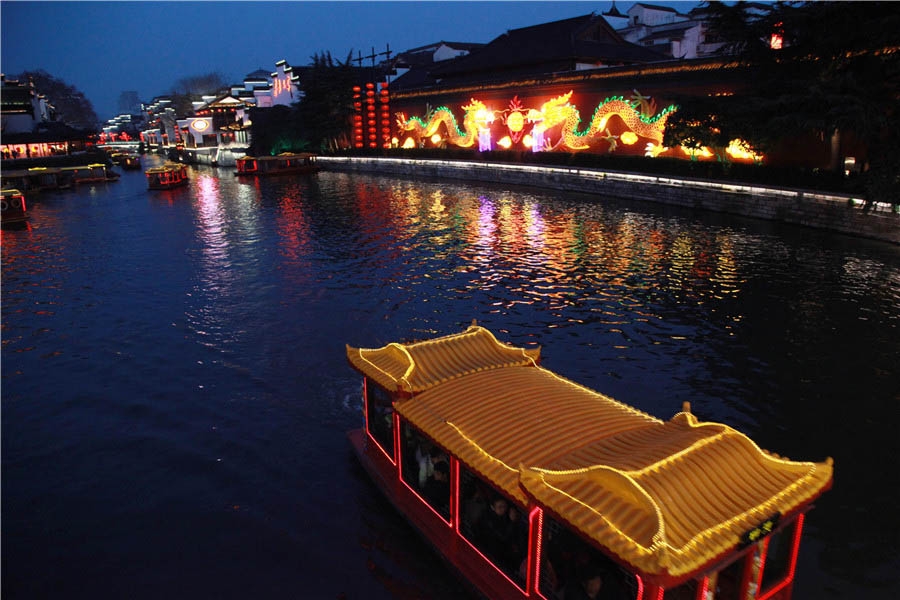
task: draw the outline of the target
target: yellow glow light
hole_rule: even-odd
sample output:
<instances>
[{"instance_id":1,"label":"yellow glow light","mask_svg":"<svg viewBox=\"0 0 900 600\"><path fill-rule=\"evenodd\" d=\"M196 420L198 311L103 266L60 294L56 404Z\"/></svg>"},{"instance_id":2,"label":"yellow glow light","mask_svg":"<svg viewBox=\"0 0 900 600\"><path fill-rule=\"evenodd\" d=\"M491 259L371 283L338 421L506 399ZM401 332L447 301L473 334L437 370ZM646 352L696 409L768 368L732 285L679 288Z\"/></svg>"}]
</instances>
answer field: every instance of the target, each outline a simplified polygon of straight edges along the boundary
<instances>
[{"instance_id":1,"label":"yellow glow light","mask_svg":"<svg viewBox=\"0 0 900 600\"><path fill-rule=\"evenodd\" d=\"M645 148L645 156L654 158L660 155L661 153L666 152L669 148L661 145L657 145L650 141Z\"/></svg>"},{"instance_id":2,"label":"yellow glow light","mask_svg":"<svg viewBox=\"0 0 900 600\"><path fill-rule=\"evenodd\" d=\"M698 149L684 146L680 146L681 151L690 156L698 156L708 158L713 156L713 153L706 147L702 147Z\"/></svg>"},{"instance_id":3,"label":"yellow glow light","mask_svg":"<svg viewBox=\"0 0 900 600\"><path fill-rule=\"evenodd\" d=\"M397 137L393 137L391 141L394 146L398 145L399 144L399 140Z\"/></svg>"},{"instance_id":4,"label":"yellow glow light","mask_svg":"<svg viewBox=\"0 0 900 600\"><path fill-rule=\"evenodd\" d=\"M632 132L628 131L621 134L620 139L624 144L629 145L636 143L638 139L637 135Z\"/></svg>"},{"instance_id":5,"label":"yellow glow light","mask_svg":"<svg viewBox=\"0 0 900 600\"><path fill-rule=\"evenodd\" d=\"M404 142L402 148L407 149L415 148L416 144L412 137L408 137Z\"/></svg>"},{"instance_id":6,"label":"yellow glow light","mask_svg":"<svg viewBox=\"0 0 900 600\"><path fill-rule=\"evenodd\" d=\"M746 142L740 139L733 139L730 143L726 150L729 155L736 159L743 159L757 161L757 162L762 160L763 156L755 153L752 151L752 147Z\"/></svg>"},{"instance_id":7,"label":"yellow glow light","mask_svg":"<svg viewBox=\"0 0 900 600\"><path fill-rule=\"evenodd\" d=\"M524 146L529 148L532 147L533 141L532 137L531 136L526 134L523 139L522 142Z\"/></svg>"},{"instance_id":8,"label":"yellow glow light","mask_svg":"<svg viewBox=\"0 0 900 600\"><path fill-rule=\"evenodd\" d=\"M506 149L507 149L511 147L512 143L509 136L506 136L502 138L496 143L500 146Z\"/></svg>"},{"instance_id":9,"label":"yellow glow light","mask_svg":"<svg viewBox=\"0 0 900 600\"><path fill-rule=\"evenodd\" d=\"M524 118L521 112L515 111L508 116L507 123L510 131L514 132L518 132L522 130L524 126Z\"/></svg>"},{"instance_id":10,"label":"yellow glow light","mask_svg":"<svg viewBox=\"0 0 900 600\"><path fill-rule=\"evenodd\" d=\"M440 134L433 134L430 139L433 144L437 144L441 142L442 138L441 138Z\"/></svg>"}]
</instances>

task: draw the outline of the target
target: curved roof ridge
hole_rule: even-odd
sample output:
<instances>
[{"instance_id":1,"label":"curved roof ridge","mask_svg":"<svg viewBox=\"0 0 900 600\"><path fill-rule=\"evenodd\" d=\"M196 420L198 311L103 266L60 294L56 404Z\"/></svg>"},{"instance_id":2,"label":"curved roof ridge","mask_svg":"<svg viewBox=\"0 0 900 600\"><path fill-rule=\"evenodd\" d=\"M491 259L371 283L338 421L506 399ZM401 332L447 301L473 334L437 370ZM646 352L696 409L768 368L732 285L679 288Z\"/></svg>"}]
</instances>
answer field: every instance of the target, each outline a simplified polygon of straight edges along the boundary
<instances>
[{"instance_id":1,"label":"curved roof ridge","mask_svg":"<svg viewBox=\"0 0 900 600\"><path fill-rule=\"evenodd\" d=\"M488 330L473 323L464 331L426 340L407 343L392 342L381 348L373 349L346 347L347 356L352 365L387 389L412 394L425 391L439 384L481 371L514 366L537 366L540 349L525 349L501 342Z\"/></svg>"},{"instance_id":2,"label":"curved roof ridge","mask_svg":"<svg viewBox=\"0 0 900 600\"><path fill-rule=\"evenodd\" d=\"M717 428L712 435L697 439L679 451L638 469L626 470L603 464L566 469L521 467L520 483L527 492L565 520L624 559L650 572L666 571L673 576L701 566L711 558L710 546L722 552L736 544L741 532L777 512L789 512L818 495L829 486L833 472L833 460L829 457L824 462L792 461L763 450L746 435L724 424L712 422L700 422L691 412L680 412L669 421L686 425L693 429ZM757 493L734 500L709 522L696 522L686 538L684 529L670 533L666 525L669 518L676 522L684 507L671 498L673 481L677 479L687 499L695 498L695 502L708 501L708 485L718 474L698 473L703 470L694 464L692 471L685 471L684 464L701 453L711 454L708 459L734 464L733 469L740 472L741 463L752 464L772 475L772 480ZM642 523L631 514L636 492L644 495L658 511L655 516L659 521ZM601 470L614 472L630 485L611 490L592 480L591 475ZM613 528L611 532L584 521L583 509L599 515ZM607 514L632 516L625 521L632 529L627 530L609 518ZM647 544L646 534L648 527L655 527L658 533L652 545ZM616 535L635 545L628 547L617 546ZM602 501L607 510L602 513L591 505ZM644 532L643 544L636 539L640 531Z\"/></svg>"}]
</instances>

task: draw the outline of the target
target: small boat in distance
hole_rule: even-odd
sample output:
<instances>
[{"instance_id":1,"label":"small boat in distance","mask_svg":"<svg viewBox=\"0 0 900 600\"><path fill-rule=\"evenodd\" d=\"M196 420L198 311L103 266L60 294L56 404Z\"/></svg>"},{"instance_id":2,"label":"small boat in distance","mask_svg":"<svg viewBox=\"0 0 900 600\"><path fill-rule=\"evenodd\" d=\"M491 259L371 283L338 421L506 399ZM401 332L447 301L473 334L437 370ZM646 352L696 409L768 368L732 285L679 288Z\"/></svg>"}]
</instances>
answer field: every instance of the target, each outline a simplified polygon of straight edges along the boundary
<instances>
[{"instance_id":1,"label":"small boat in distance","mask_svg":"<svg viewBox=\"0 0 900 600\"><path fill-rule=\"evenodd\" d=\"M3 225L25 222L27 218L25 198L23 194L17 189L4 189L0 194L0 212Z\"/></svg>"},{"instance_id":2,"label":"small boat in distance","mask_svg":"<svg viewBox=\"0 0 900 600\"><path fill-rule=\"evenodd\" d=\"M119 174L113 171L109 165L101 163L96 163L85 166L81 166L63 167L59 169L59 187L63 188L70 187L74 184L90 183L110 181L115 181L119 179Z\"/></svg>"},{"instance_id":3,"label":"small boat in distance","mask_svg":"<svg viewBox=\"0 0 900 600\"><path fill-rule=\"evenodd\" d=\"M347 433L361 464L398 510L482 596L496 600L598 598L624 600L790 600L804 520L814 501L832 485L833 461L797 462L762 449L745 435L724 424L699 421L685 401L681 410L666 422L539 367L540 349L521 349L498 341L490 331L474 324L461 333L410 343L391 343L379 349L345 348L350 365L361 373L365 427Z\"/></svg>"},{"instance_id":4,"label":"small boat in distance","mask_svg":"<svg viewBox=\"0 0 900 600\"><path fill-rule=\"evenodd\" d=\"M110 155L110 160L116 165L127 170L133 170L140 169L141 165L139 156L135 154L124 152L115 152Z\"/></svg>"},{"instance_id":5,"label":"small boat in distance","mask_svg":"<svg viewBox=\"0 0 900 600\"><path fill-rule=\"evenodd\" d=\"M167 162L162 166L149 169L144 172L148 180L148 189L169 189L187 184L188 179L185 165Z\"/></svg>"},{"instance_id":6,"label":"small boat in distance","mask_svg":"<svg viewBox=\"0 0 900 600\"><path fill-rule=\"evenodd\" d=\"M262 176L295 173L313 173L318 171L319 167L316 162L316 155L311 153L282 153L275 156L254 157L247 156L237 159L235 176Z\"/></svg>"}]
</instances>

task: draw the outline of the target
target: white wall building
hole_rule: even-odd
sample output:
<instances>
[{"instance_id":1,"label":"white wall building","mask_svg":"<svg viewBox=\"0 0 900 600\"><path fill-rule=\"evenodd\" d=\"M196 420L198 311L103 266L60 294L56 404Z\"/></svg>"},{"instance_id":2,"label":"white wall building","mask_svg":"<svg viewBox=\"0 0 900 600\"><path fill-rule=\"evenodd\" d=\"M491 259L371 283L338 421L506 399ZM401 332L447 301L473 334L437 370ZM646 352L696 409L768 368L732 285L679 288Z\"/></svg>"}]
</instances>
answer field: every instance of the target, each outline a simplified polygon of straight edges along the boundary
<instances>
[{"instance_id":1,"label":"white wall building","mask_svg":"<svg viewBox=\"0 0 900 600\"><path fill-rule=\"evenodd\" d=\"M634 3L621 18L605 16L617 29L618 33L627 41L647 47L678 59L701 58L715 54L723 44L711 38L705 19L705 9L695 8L684 14L670 7L638 3Z\"/></svg>"},{"instance_id":2,"label":"white wall building","mask_svg":"<svg viewBox=\"0 0 900 600\"><path fill-rule=\"evenodd\" d=\"M34 132L39 124L55 120L55 109L44 96L37 93L32 82L21 82L17 80L6 80L5 75L0 74L2 102L2 110L0 110L0 128L3 134L24 133Z\"/></svg>"}]
</instances>

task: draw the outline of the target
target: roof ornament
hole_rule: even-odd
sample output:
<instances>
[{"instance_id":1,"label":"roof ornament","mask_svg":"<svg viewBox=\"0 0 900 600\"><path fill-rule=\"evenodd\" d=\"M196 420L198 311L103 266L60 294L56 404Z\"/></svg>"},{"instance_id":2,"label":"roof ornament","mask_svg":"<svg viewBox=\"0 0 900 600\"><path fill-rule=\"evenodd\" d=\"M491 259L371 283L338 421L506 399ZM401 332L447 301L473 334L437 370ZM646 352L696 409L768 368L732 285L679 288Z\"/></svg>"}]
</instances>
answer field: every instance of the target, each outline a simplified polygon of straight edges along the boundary
<instances>
[{"instance_id":1,"label":"roof ornament","mask_svg":"<svg viewBox=\"0 0 900 600\"><path fill-rule=\"evenodd\" d=\"M684 401L682 407L682 412L691 414L691 406L689 401Z\"/></svg>"},{"instance_id":2,"label":"roof ornament","mask_svg":"<svg viewBox=\"0 0 900 600\"><path fill-rule=\"evenodd\" d=\"M613 0L612 5L609 11L601 13L604 17L612 17L627 18L627 16L618 11L615 4L615 0Z\"/></svg>"}]
</instances>

